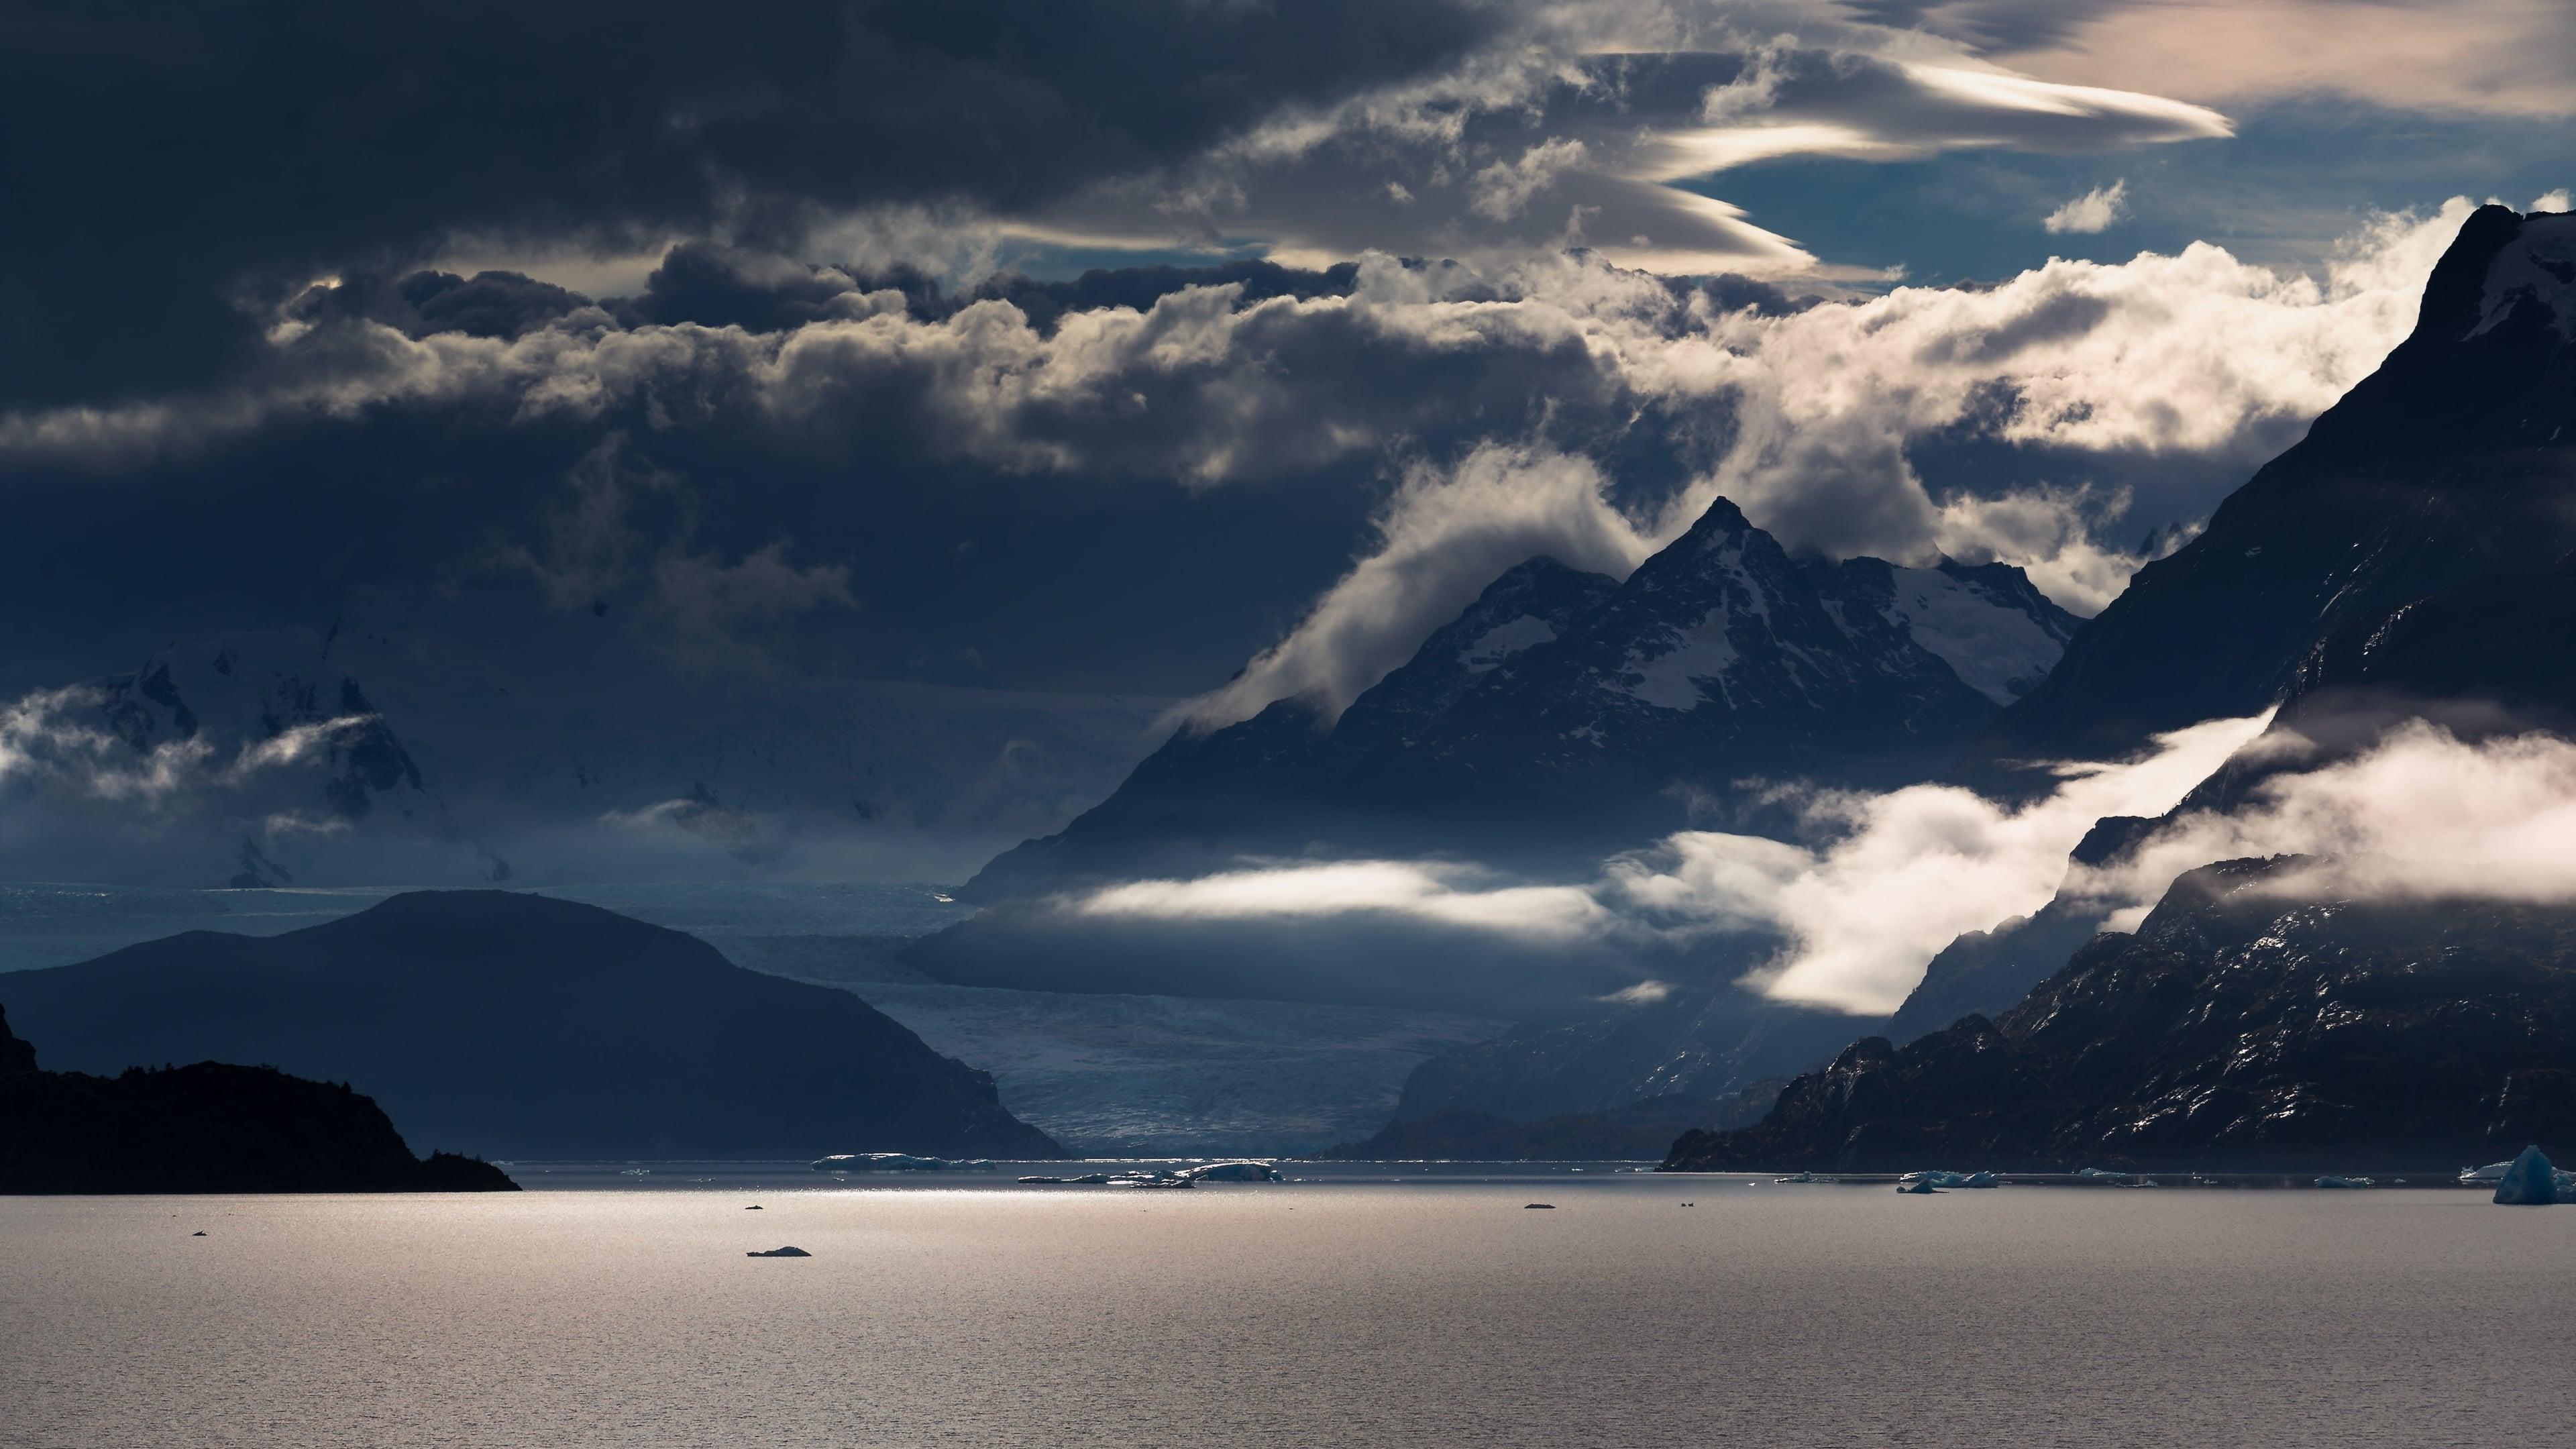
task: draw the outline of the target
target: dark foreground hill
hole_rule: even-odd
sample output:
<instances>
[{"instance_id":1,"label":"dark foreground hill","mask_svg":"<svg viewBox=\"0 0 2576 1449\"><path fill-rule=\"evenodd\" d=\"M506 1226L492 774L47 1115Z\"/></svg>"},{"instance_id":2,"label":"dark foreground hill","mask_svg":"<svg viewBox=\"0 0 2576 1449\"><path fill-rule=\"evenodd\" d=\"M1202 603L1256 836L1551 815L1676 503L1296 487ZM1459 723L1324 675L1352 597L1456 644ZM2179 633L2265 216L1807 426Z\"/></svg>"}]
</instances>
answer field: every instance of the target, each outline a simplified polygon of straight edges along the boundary
<instances>
[{"instance_id":1,"label":"dark foreground hill","mask_svg":"<svg viewBox=\"0 0 2576 1449\"><path fill-rule=\"evenodd\" d=\"M833 1151L894 1150L945 1156L1057 1157L1059 1146L1000 1107L990 1076L934 1052L905 1028L846 992L742 970L698 939L581 904L495 890L402 894L352 917L266 939L196 931L129 948L83 964L0 976L0 989L17 1021L57 1065L111 1072L136 1062L248 1061L355 1086L422 1140L505 1158L809 1158Z\"/></svg>"},{"instance_id":2,"label":"dark foreground hill","mask_svg":"<svg viewBox=\"0 0 2576 1449\"><path fill-rule=\"evenodd\" d=\"M2337 898L2302 883L2320 863L2286 858L2211 865L2182 877L2134 936L2100 935L1998 1021L1974 1015L1901 1048L1878 1036L1851 1045L1826 1069L1794 1080L1762 1123L1742 1131L1685 1133L1665 1160L1667 1169L2067 1170L2086 1165L2162 1170L2355 1171L2433 1169L2506 1157L2532 1141L2562 1151L2576 1140L2576 909L2457 901L2389 903Z\"/></svg>"},{"instance_id":3,"label":"dark foreground hill","mask_svg":"<svg viewBox=\"0 0 2576 1449\"><path fill-rule=\"evenodd\" d=\"M378 1105L344 1085L302 1080L271 1069L209 1062L157 1070L133 1069L113 1078L39 1070L32 1045L15 1037L0 1013L0 1193L255 1192L286 1191L509 1191L517 1185L488 1163L440 1151L418 1160Z\"/></svg>"}]
</instances>

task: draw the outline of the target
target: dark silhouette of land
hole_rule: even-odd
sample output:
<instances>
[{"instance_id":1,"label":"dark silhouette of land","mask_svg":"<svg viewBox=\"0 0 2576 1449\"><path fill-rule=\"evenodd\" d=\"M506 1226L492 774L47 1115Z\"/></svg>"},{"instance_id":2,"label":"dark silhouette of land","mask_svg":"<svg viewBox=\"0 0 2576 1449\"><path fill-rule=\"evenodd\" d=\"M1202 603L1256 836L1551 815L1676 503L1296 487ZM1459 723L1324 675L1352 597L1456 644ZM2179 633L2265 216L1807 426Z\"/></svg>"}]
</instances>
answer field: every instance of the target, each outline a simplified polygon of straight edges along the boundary
<instances>
[{"instance_id":1,"label":"dark silhouette of land","mask_svg":"<svg viewBox=\"0 0 2576 1449\"><path fill-rule=\"evenodd\" d=\"M16 1038L0 1012L0 1193L139 1193L423 1191L513 1191L517 1185L490 1163L443 1151L417 1159L379 1106L347 1086L301 1079L269 1068L206 1062L184 1067L128 1070L115 1078L39 1070L32 1044Z\"/></svg>"},{"instance_id":2,"label":"dark silhouette of land","mask_svg":"<svg viewBox=\"0 0 2576 1449\"><path fill-rule=\"evenodd\" d=\"M1001 1107L989 1076L944 1056L851 993L742 970L699 939L585 905L499 890L401 894L351 917L265 939L195 931L132 947L86 963L0 977L9 1008L54 1064L110 1072L138 1062L242 1061L351 1085L377 1100L418 1139L501 1158L812 1158L829 1152L891 1150L946 1156L1060 1158L1063 1149Z\"/></svg>"}]
</instances>

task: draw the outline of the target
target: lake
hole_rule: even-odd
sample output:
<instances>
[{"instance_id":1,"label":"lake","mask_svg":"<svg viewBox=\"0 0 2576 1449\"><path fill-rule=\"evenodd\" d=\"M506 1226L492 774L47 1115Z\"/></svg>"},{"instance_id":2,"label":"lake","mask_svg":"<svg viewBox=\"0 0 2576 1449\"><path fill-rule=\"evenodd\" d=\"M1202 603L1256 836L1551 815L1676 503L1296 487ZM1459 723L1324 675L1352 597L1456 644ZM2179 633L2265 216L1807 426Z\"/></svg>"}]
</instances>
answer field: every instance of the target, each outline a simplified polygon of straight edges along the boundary
<instances>
[{"instance_id":1,"label":"lake","mask_svg":"<svg viewBox=\"0 0 2576 1449\"><path fill-rule=\"evenodd\" d=\"M226 1445L1708 1444L2482 1444L2561 1433L2576 1335L2576 1210L2506 1210L2466 1191L2001 1190L1903 1198L1878 1185L1780 1187L1750 1179L1536 1168L1290 1167L1308 1181L1163 1193L1013 1186L1005 1176L837 1185L794 1167L518 1164L529 1193L475 1197L0 1198L0 1443L33 1446ZM746 1259L781 1243L809 1249L807 1260Z\"/></svg>"}]
</instances>

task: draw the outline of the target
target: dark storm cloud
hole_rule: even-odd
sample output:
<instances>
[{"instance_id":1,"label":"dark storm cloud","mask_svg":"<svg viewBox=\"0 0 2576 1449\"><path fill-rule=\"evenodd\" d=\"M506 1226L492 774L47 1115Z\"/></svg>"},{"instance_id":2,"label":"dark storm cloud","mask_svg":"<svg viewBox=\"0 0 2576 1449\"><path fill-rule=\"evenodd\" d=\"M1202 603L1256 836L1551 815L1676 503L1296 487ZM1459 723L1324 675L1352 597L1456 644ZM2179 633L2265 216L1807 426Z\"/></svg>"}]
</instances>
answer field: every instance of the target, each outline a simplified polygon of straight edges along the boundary
<instances>
[{"instance_id":1,"label":"dark storm cloud","mask_svg":"<svg viewBox=\"0 0 2576 1449\"><path fill-rule=\"evenodd\" d=\"M605 247L722 230L741 240L791 240L822 211L887 200L958 199L989 207L1027 207L1093 180L1179 160L1289 103L1317 104L1452 58L1491 32L1490 11L1458 0L1312 0L1286 7L1191 0L955 0L937 5L767 0L718 8L667 0L519 5L477 0L424 10L325 4L9 0L0 16L0 187L14 214L0 234L0 264L15 281L0 302L0 395L20 404L145 394L197 382L250 354L259 330L240 304L345 268L396 269L459 235L583 242Z\"/></svg>"}]
</instances>

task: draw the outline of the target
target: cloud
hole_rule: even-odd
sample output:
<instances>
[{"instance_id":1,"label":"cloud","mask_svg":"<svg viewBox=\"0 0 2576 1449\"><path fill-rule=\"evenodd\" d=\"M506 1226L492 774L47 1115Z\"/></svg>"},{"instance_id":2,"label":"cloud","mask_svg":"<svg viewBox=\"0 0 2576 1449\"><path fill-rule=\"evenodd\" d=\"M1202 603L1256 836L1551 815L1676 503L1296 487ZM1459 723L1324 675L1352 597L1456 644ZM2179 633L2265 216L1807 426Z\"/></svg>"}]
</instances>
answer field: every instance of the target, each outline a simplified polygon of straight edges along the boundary
<instances>
[{"instance_id":1,"label":"cloud","mask_svg":"<svg viewBox=\"0 0 2576 1449\"><path fill-rule=\"evenodd\" d=\"M205 733L193 733L138 748L110 726L108 693L91 685L32 691L0 707L0 790L59 792L156 814L190 808L252 784L257 779L292 767L329 765L332 748L374 725L375 715L356 714L287 727L263 738L242 740L228 749Z\"/></svg>"},{"instance_id":2,"label":"cloud","mask_svg":"<svg viewBox=\"0 0 2576 1449\"><path fill-rule=\"evenodd\" d=\"M1105 888L1075 900L1076 914L1176 922L1389 915L1537 944L1608 943L1659 951L1720 936L1771 939L1781 947L1746 981L1776 1000L1860 1014L1891 1012L1918 980L1927 962L1957 936L2039 908L2055 894L2075 845L2105 815L2156 814L2168 809L2267 723L2267 717L2209 722L2161 737L2146 755L2118 764L2067 766L2054 794L2023 807L2003 807L1957 787L1924 784L1880 795L1786 790L1781 799L1799 806L1805 842L1712 832L1685 832L1606 863L1597 879L1578 884L1506 884L1470 865L1386 860L1259 867L1188 881L1146 881Z\"/></svg>"},{"instance_id":3,"label":"cloud","mask_svg":"<svg viewBox=\"0 0 2576 1449\"><path fill-rule=\"evenodd\" d=\"M644 584L643 623L651 638L682 659L695 664L756 663L765 659L752 630L824 606L855 607L844 564L799 568L787 561L788 539L777 539L730 564L692 550L696 497L682 476L653 467L621 432L612 432L578 461L564 480L571 499L547 518L541 547L497 539L484 552L483 567L531 576L553 608L604 612L635 583Z\"/></svg>"},{"instance_id":4,"label":"cloud","mask_svg":"<svg viewBox=\"0 0 2576 1449\"><path fill-rule=\"evenodd\" d=\"M1103 274L1074 283L946 291L921 276L871 276L736 252L674 252L654 293L617 309L496 286L450 330L428 331L420 304L385 320L367 305L289 307L235 385L133 403L0 411L0 468L49 479L48 507L76 512L104 496L65 475L159 469L180 506L218 477L280 513L278 570L310 568L285 542L350 511L337 446L466 484L421 492L425 510L465 511L565 608L589 607L606 578L646 580L666 548L680 549L646 597L691 600L718 638L836 605L835 575L884 513L974 521L1026 478L1061 496L1124 501L1271 486L1310 509L1388 489L1368 554L1299 613L1306 622L1249 677L1336 702L1380 673L1505 542L1616 572L1637 549L1671 539L1721 493L1793 547L1925 562L1936 552L2023 563L2061 603L2089 611L2114 596L2137 559L2102 538L2134 535L2123 482L2161 488L2148 522L2187 521L2373 367L2411 325L2424 277L2469 208L2459 199L2435 211L2370 219L2308 276L2256 267L2206 243L2112 263L2060 259L1984 288L1896 287L1882 296L1804 306L1741 278L1690 285L1568 254L1475 266L1370 256L1327 274L1266 267ZM570 457L615 432L653 460L553 487L513 474L477 484L495 454ZM1926 447L1985 446L1976 468L1927 472ZM324 453L303 479L262 452L308 440ZM1599 484L1558 468L1491 467L1510 454L1584 460ZM1221 715L1262 705L1260 682L1230 690ZM833 562L800 564L759 517ZM248 557L195 587L235 587ZM928 475L953 499L918 497L908 480ZM175 567L210 570L173 540ZM693 503L704 487L721 487L724 509ZM1324 574L1347 533L1315 551ZM1467 468L1474 487L1430 486Z\"/></svg>"},{"instance_id":5,"label":"cloud","mask_svg":"<svg viewBox=\"0 0 2576 1449\"><path fill-rule=\"evenodd\" d=\"M2121 178L2107 187L2097 187L2057 207L2043 219L2042 226L2051 234L2097 234L2106 230L2126 214L2126 181Z\"/></svg>"},{"instance_id":6,"label":"cloud","mask_svg":"<svg viewBox=\"0 0 2576 1449\"><path fill-rule=\"evenodd\" d=\"M2301 869L2279 876L2272 888L2292 897L2358 896L2382 900L2478 899L2536 903L2576 901L2576 742L2543 732L2466 741L2433 724L2417 721L2397 727L2373 748L2317 769L2273 774L2233 811L2186 813L2114 860L2069 877L2070 894L2098 903L2112 929L2133 929L2177 875L2215 860L2283 855L2315 857ZM2296 756L2303 742L2285 730L2264 742L2267 749Z\"/></svg>"},{"instance_id":7,"label":"cloud","mask_svg":"<svg viewBox=\"0 0 2576 1449\"><path fill-rule=\"evenodd\" d=\"M1480 445L1451 470L1420 463L1410 468L1375 520L1377 548L1330 588L1286 639L1255 657L1236 681L1184 707L1197 727L1211 728L1248 717L1276 698L1304 697L1334 713L1418 648L1423 638L1461 611L1499 574L1534 555L1547 554L1573 567L1623 577L1650 552L1648 542L1606 499L1607 480L1588 459L1520 446Z\"/></svg>"},{"instance_id":8,"label":"cloud","mask_svg":"<svg viewBox=\"0 0 2576 1449\"><path fill-rule=\"evenodd\" d=\"M2101 817L2164 812L2266 725L2267 717L2206 722L2162 737L2139 759L2111 765L2065 767L2060 785L2047 797L2022 807L2003 807L1957 787L1925 784L1878 795L1822 793L1804 799L1803 820L1816 843L1802 844L1711 832L1675 834L1651 852L1615 861L1607 874L1609 897L1674 929L1778 933L1787 944L1748 980L1774 999L1871 1015L1892 1011L1915 985L1928 961L1957 936L2042 907L2056 892L2070 852Z\"/></svg>"},{"instance_id":9,"label":"cloud","mask_svg":"<svg viewBox=\"0 0 2576 1449\"><path fill-rule=\"evenodd\" d=\"M1589 935L1608 918L1599 903L1577 887L1486 885L1476 868L1424 862L1352 861L1243 870L1187 880L1144 880L1109 887L1079 898L1071 905L1076 914L1089 917L1175 921L1307 919L1349 915L1388 916L1524 940L1571 942Z\"/></svg>"},{"instance_id":10,"label":"cloud","mask_svg":"<svg viewBox=\"0 0 2576 1449\"><path fill-rule=\"evenodd\" d=\"M2404 5L2352 0L2128 0L2089 7L2050 6L2061 15L2046 27L1995 34L1994 57L2030 74L2061 82L2115 84L2212 104L2254 103L2326 93L2403 110L2493 116L2566 117L2576 112L2576 13L2549 0L2440 0Z\"/></svg>"}]
</instances>

